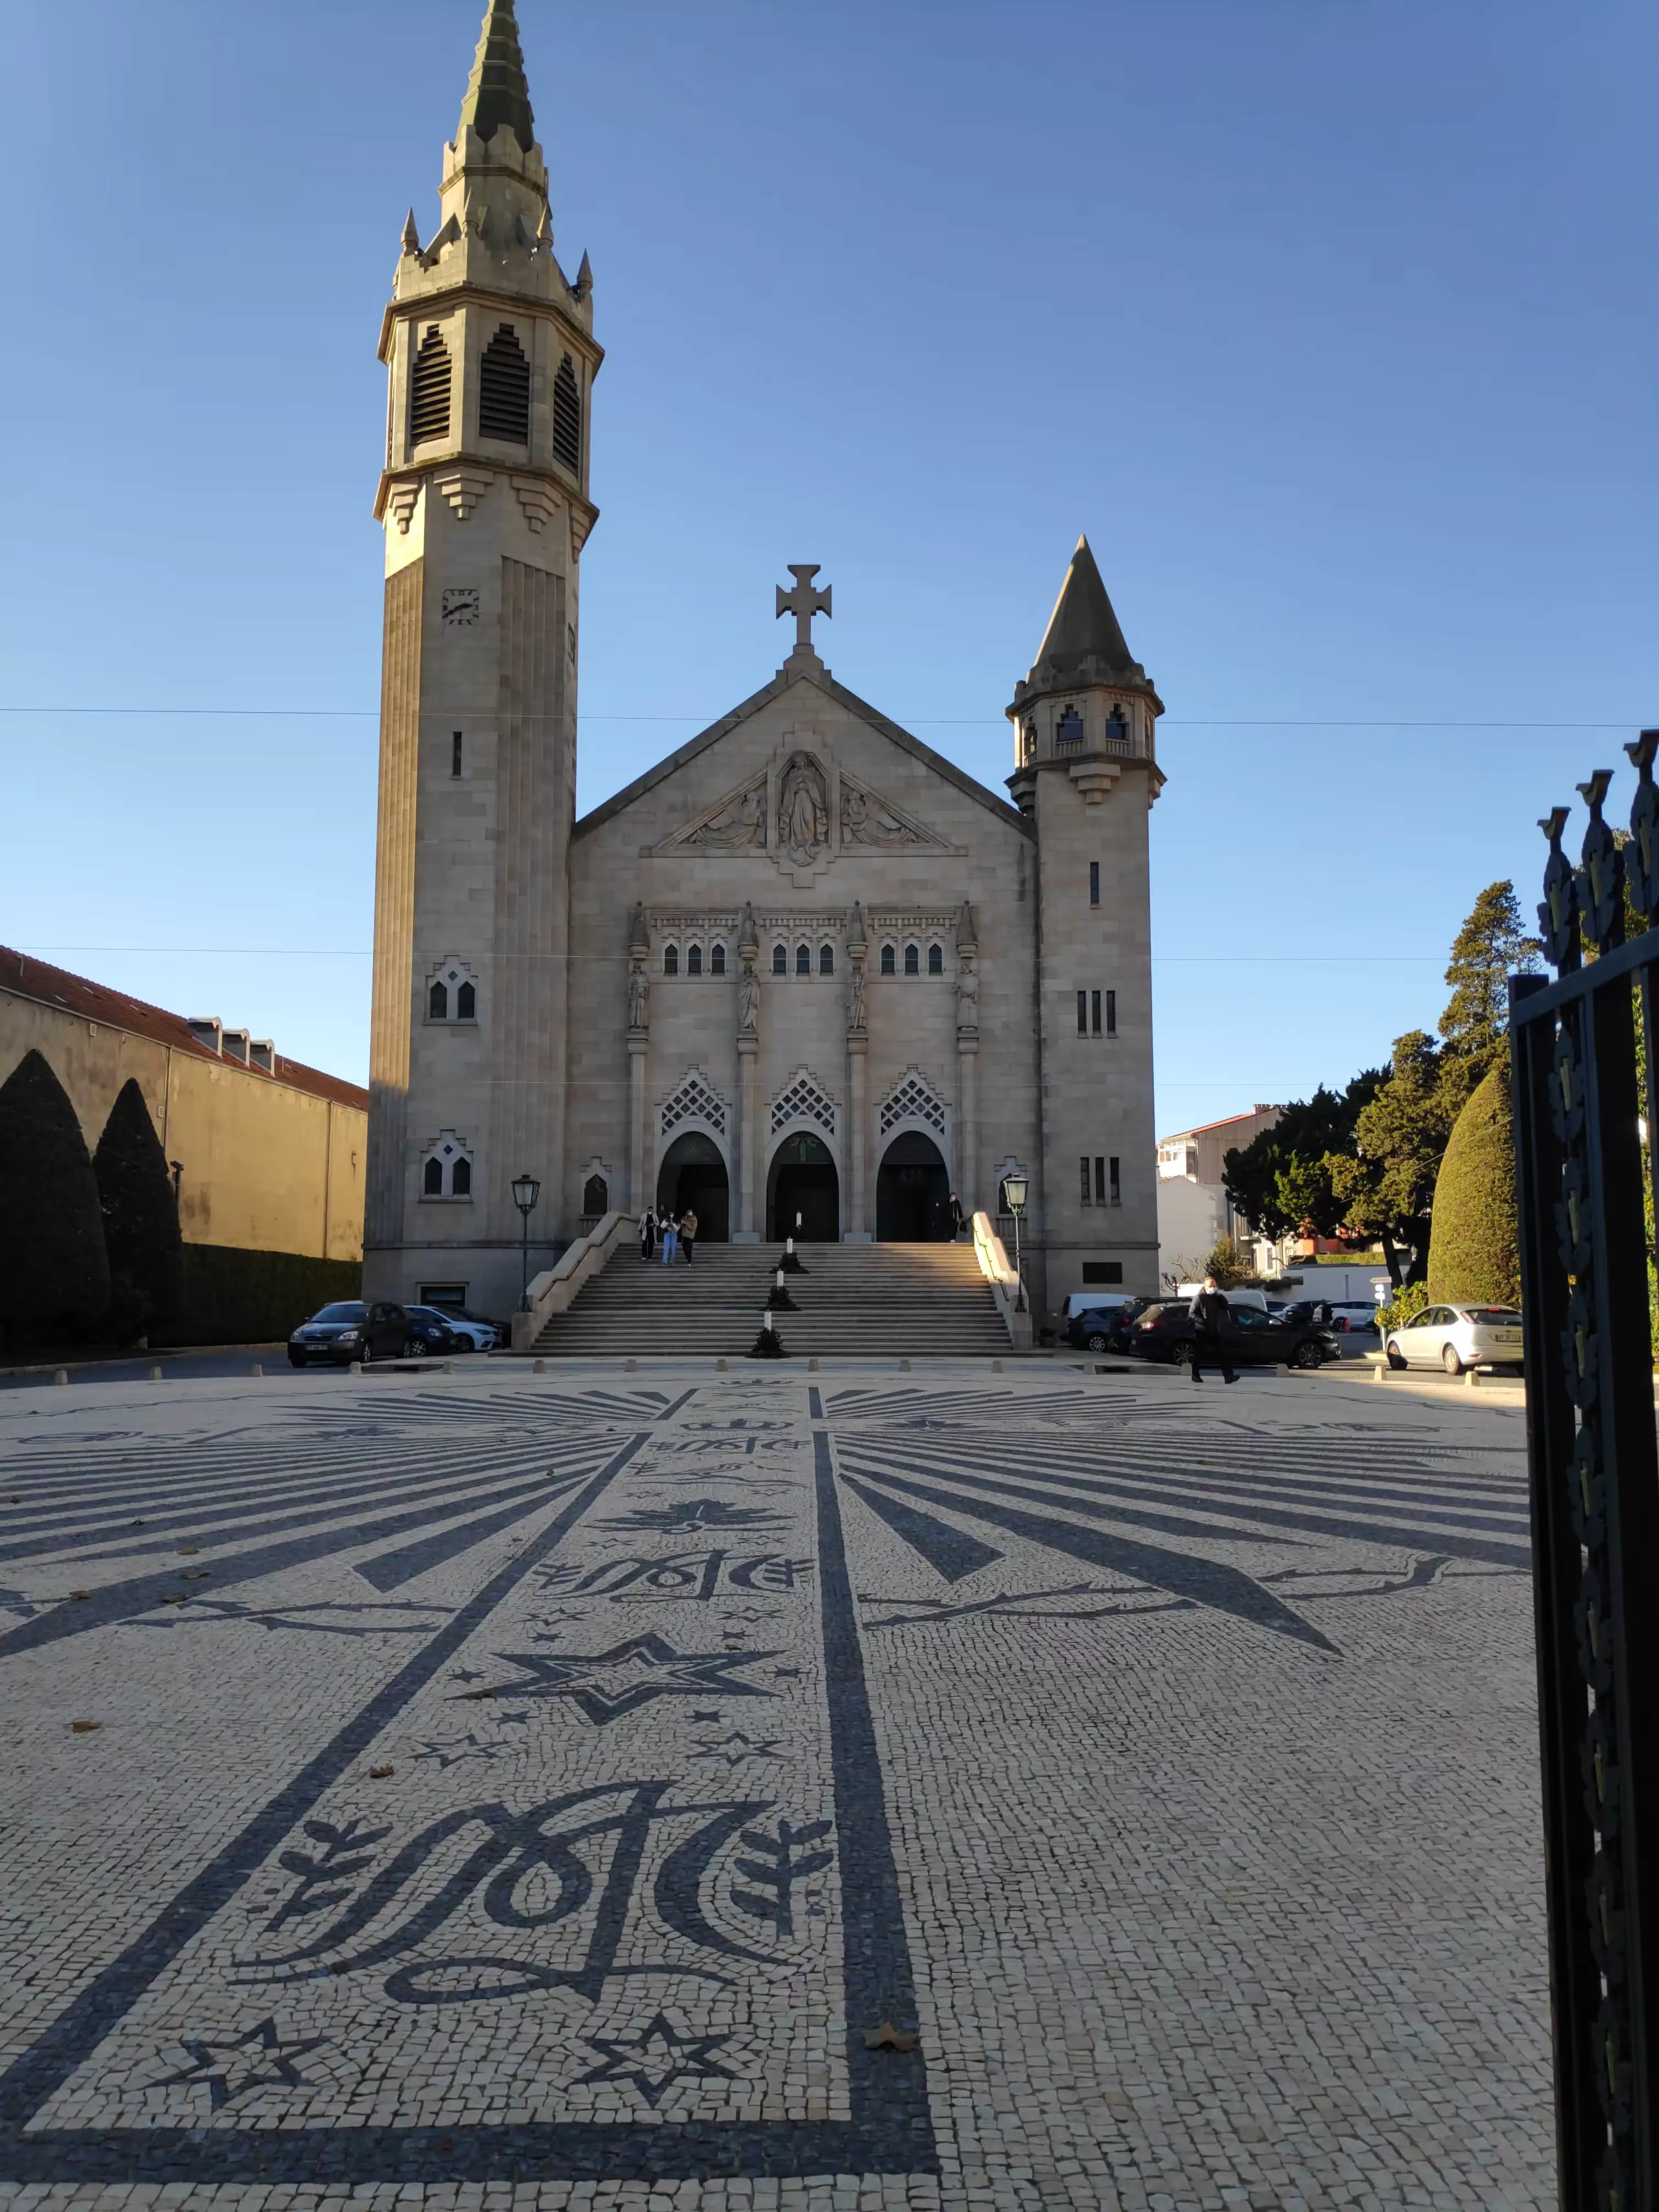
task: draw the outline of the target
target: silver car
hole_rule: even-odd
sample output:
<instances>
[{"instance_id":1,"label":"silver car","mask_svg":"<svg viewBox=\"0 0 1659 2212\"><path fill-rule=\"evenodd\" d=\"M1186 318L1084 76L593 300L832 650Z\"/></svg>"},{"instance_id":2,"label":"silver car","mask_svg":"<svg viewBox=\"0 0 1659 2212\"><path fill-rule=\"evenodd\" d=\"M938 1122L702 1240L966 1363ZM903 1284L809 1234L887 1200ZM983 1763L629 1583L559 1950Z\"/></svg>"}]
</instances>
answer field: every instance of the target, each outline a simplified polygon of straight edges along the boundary
<instances>
[{"instance_id":1,"label":"silver car","mask_svg":"<svg viewBox=\"0 0 1659 2212\"><path fill-rule=\"evenodd\" d=\"M1483 1304L1432 1304L1407 1325L1389 1334L1385 1346L1389 1364L1395 1369L1436 1364L1455 1376L1469 1369L1522 1364L1522 1345L1520 1312L1513 1308Z\"/></svg>"}]
</instances>

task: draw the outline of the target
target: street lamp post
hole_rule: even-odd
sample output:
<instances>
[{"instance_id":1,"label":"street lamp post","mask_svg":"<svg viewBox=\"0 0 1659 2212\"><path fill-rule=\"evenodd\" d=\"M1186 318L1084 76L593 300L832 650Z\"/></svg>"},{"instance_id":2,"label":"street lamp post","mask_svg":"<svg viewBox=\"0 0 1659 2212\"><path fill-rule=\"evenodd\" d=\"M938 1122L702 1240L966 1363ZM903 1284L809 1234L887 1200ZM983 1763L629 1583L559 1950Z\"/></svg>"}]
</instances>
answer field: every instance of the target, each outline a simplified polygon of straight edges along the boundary
<instances>
[{"instance_id":1,"label":"street lamp post","mask_svg":"<svg viewBox=\"0 0 1659 2212\"><path fill-rule=\"evenodd\" d=\"M1009 1211L1013 1217L1015 1228L1017 1287L1016 1311L1027 1311L1023 1284L1020 1228L1021 1218L1027 1200L1028 1180L1024 1174L1011 1174L1004 1178L1004 1190Z\"/></svg>"},{"instance_id":2,"label":"street lamp post","mask_svg":"<svg viewBox=\"0 0 1659 2212\"><path fill-rule=\"evenodd\" d=\"M528 1310L528 1233L529 1218L538 1202L540 1184L538 1179L527 1174L522 1174L514 1179L511 1187L514 1201L521 1215L523 1236L522 1247L522 1284L520 1311Z\"/></svg>"}]
</instances>

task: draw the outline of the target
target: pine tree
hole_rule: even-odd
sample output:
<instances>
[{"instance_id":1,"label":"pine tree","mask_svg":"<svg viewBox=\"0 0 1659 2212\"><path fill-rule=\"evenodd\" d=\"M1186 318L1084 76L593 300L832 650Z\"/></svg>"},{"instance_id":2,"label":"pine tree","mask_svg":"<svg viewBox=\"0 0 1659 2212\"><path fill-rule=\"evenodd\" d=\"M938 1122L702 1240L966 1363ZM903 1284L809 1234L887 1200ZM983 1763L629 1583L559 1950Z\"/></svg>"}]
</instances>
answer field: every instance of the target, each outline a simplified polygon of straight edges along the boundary
<instances>
[{"instance_id":1,"label":"pine tree","mask_svg":"<svg viewBox=\"0 0 1659 2212\"><path fill-rule=\"evenodd\" d=\"M1455 939L1443 981L1453 988L1438 1024L1439 1034L1450 1051L1478 1063L1468 1088L1472 1090L1494 1060L1506 1037L1508 1016L1507 978L1511 972L1536 972L1543 949L1539 940L1525 934L1512 882L1505 879L1486 887Z\"/></svg>"},{"instance_id":2,"label":"pine tree","mask_svg":"<svg viewBox=\"0 0 1659 2212\"><path fill-rule=\"evenodd\" d=\"M182 1297L182 1243L173 1189L164 1153L138 1082L130 1079L118 1096L101 1134L94 1160L111 1276L111 1307L112 1332L123 1340L177 1315Z\"/></svg>"},{"instance_id":3,"label":"pine tree","mask_svg":"<svg viewBox=\"0 0 1659 2212\"><path fill-rule=\"evenodd\" d=\"M8 1343L30 1339L49 1342L86 1334L100 1322L109 1304L110 1278L96 1180L74 1108L47 1061L38 1050L30 1050L0 1089L0 1249L7 1261L0 1273L0 1327Z\"/></svg>"}]
</instances>

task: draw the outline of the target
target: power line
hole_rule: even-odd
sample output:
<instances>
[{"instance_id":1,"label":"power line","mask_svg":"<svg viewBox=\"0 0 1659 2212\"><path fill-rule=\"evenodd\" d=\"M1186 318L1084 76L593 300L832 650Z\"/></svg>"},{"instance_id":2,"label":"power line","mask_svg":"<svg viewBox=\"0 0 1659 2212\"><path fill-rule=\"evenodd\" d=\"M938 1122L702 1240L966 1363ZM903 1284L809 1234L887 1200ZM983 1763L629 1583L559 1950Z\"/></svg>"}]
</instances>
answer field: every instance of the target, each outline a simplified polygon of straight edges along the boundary
<instances>
[{"instance_id":1,"label":"power line","mask_svg":"<svg viewBox=\"0 0 1659 2212\"><path fill-rule=\"evenodd\" d=\"M1455 731L1618 732L1639 728L1641 717L1596 721L1529 721L1516 720L1407 720L1380 718L1179 718L1160 717L1159 729L1330 729ZM344 720L379 720L378 708L62 705L0 704L0 714L53 716ZM725 715L651 714L579 714L578 722L612 725L689 725L708 728ZM988 712L983 715L955 718L889 716L904 726L979 727L1000 720L1000 714ZM563 715L518 713L501 718L516 721L564 720ZM426 719L445 721L462 709L428 709Z\"/></svg>"},{"instance_id":2,"label":"power line","mask_svg":"<svg viewBox=\"0 0 1659 2212\"><path fill-rule=\"evenodd\" d=\"M227 947L220 945L118 945L27 944L12 948L32 957L51 953L115 955L190 956L372 958L373 948L325 947ZM1443 964L1445 954L1429 955L1237 956L1152 956L1152 964L1241 965L1379 964ZM602 964L622 965L623 956L567 954L561 956L518 956L527 957L562 957L568 963L591 961Z\"/></svg>"}]
</instances>

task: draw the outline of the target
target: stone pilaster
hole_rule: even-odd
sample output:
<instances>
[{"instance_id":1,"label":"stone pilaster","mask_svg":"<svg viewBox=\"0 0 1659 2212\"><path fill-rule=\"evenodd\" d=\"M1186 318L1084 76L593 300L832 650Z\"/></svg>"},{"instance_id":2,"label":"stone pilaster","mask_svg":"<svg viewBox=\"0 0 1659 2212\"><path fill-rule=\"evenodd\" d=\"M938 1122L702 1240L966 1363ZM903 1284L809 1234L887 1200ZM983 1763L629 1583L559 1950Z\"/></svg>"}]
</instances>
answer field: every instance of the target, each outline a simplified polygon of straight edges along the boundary
<instances>
[{"instance_id":1,"label":"stone pilaster","mask_svg":"<svg viewBox=\"0 0 1659 2212\"><path fill-rule=\"evenodd\" d=\"M843 1150L849 1182L844 1242L871 1242L868 1196L867 1151L867 1036L855 1032L848 1037L848 1127Z\"/></svg>"},{"instance_id":2,"label":"stone pilaster","mask_svg":"<svg viewBox=\"0 0 1659 2212\"><path fill-rule=\"evenodd\" d=\"M752 1244L761 1241L757 1195L761 1149L758 1098L758 1036L751 1033L740 1033L738 1039L739 1076L738 1182L736 1194L738 1225L731 1241Z\"/></svg>"},{"instance_id":3,"label":"stone pilaster","mask_svg":"<svg viewBox=\"0 0 1659 2212\"><path fill-rule=\"evenodd\" d=\"M629 1091L629 1203L637 1214L653 1202L653 1194L647 1189L650 1155L647 1122L647 1083L649 1036L644 1030L630 1030L628 1038Z\"/></svg>"},{"instance_id":4,"label":"stone pilaster","mask_svg":"<svg viewBox=\"0 0 1659 2212\"><path fill-rule=\"evenodd\" d=\"M958 1062L956 1142L956 1190L965 1214L971 1215L977 1206L978 1114L977 1090L978 1031L969 1034L959 1030L957 1038Z\"/></svg>"}]
</instances>

